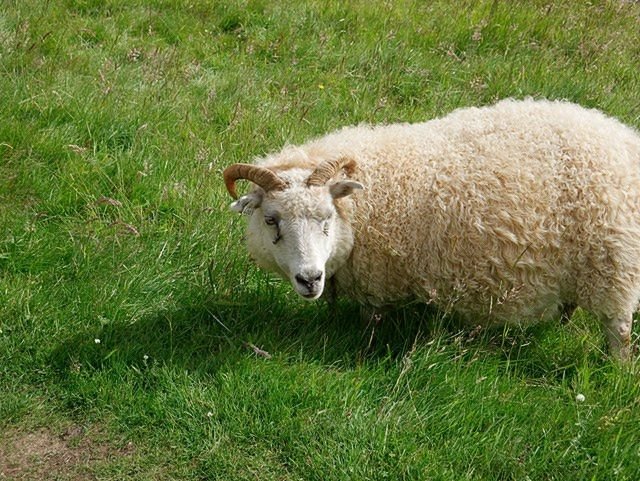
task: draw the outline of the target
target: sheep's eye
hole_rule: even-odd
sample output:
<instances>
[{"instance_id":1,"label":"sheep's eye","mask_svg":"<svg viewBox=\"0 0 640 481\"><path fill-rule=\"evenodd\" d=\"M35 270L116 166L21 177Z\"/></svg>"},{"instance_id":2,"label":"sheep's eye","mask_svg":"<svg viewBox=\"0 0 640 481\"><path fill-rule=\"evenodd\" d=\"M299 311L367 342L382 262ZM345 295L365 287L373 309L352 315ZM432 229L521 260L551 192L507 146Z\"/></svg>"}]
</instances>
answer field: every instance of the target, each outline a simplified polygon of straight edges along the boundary
<instances>
[{"instance_id":1,"label":"sheep's eye","mask_svg":"<svg viewBox=\"0 0 640 481\"><path fill-rule=\"evenodd\" d=\"M328 221L324 221L322 224L322 228L323 234L328 235L329 231L329 223Z\"/></svg>"},{"instance_id":2,"label":"sheep's eye","mask_svg":"<svg viewBox=\"0 0 640 481\"><path fill-rule=\"evenodd\" d=\"M276 217L270 216L266 216L264 217L265 223L269 226L273 226L276 230L276 234L274 239L272 244L276 244L281 238L280 229L277 218Z\"/></svg>"}]
</instances>

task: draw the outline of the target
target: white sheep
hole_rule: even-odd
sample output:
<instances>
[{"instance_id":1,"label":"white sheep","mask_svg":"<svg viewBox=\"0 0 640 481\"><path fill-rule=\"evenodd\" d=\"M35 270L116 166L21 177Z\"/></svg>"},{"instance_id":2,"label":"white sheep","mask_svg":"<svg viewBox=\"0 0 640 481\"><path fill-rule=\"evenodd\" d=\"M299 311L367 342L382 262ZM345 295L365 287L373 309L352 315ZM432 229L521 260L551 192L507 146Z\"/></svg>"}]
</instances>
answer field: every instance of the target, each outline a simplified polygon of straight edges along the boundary
<instances>
[{"instance_id":1,"label":"white sheep","mask_svg":"<svg viewBox=\"0 0 640 481\"><path fill-rule=\"evenodd\" d=\"M459 109L444 117L423 123L349 127L297 147L291 146L251 164L234 164L223 172L229 194L236 200L235 180L252 180L254 188L231 205L232 210L250 215L247 233L247 248L257 263L289 280L301 297L317 299L330 279L337 292L369 305L380 306L407 300L420 300L451 309L476 322L534 322L558 316L563 306L579 306L596 314L603 324L612 355L629 359L632 317L640 297L640 137L636 131L600 113L567 102L505 100L489 107Z\"/></svg>"}]
</instances>

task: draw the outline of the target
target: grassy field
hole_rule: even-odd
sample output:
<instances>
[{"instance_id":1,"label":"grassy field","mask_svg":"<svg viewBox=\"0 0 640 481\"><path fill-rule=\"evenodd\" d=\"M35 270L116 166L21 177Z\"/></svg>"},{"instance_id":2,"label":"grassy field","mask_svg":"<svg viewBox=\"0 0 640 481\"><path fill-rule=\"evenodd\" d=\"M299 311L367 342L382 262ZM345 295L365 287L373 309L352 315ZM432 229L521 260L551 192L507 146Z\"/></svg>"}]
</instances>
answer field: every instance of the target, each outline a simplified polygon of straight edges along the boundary
<instances>
[{"instance_id":1,"label":"grassy field","mask_svg":"<svg viewBox=\"0 0 640 481\"><path fill-rule=\"evenodd\" d=\"M594 318L579 311L570 324L482 332L466 329L420 305L401 308L379 324L361 322L359 308L343 300L337 307L299 302L289 287L254 268L242 247L243 221L230 212L220 173L224 167L349 124L424 120L462 106L487 104L501 98L530 96L567 99L602 110L640 128L640 3L628 1L413 1L147 0L0 0L0 480L493 480L640 480L640 378L636 367L622 367L606 358L604 339Z\"/></svg>"}]
</instances>

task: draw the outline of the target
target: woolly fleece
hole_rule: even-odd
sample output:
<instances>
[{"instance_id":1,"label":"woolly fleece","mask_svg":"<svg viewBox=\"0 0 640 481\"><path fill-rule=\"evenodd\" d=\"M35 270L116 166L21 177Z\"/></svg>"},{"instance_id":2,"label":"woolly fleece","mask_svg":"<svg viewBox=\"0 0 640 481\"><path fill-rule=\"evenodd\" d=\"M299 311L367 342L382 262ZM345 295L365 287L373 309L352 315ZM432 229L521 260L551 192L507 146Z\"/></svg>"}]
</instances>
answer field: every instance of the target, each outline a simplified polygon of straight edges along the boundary
<instances>
[{"instance_id":1,"label":"woolly fleece","mask_svg":"<svg viewBox=\"0 0 640 481\"><path fill-rule=\"evenodd\" d=\"M374 306L417 299L450 309L475 321L533 322L557 316L562 306L579 306L594 312L615 335L629 338L631 316L640 297L640 137L636 131L603 114L570 103L531 100L505 100L488 107L459 109L444 117L422 123L349 127L297 147L291 146L255 162L285 175L290 166L310 170L321 161L347 156L358 162L351 178L365 185L365 190L336 202L353 229L354 241L350 256L334 275L337 292Z\"/></svg>"}]
</instances>

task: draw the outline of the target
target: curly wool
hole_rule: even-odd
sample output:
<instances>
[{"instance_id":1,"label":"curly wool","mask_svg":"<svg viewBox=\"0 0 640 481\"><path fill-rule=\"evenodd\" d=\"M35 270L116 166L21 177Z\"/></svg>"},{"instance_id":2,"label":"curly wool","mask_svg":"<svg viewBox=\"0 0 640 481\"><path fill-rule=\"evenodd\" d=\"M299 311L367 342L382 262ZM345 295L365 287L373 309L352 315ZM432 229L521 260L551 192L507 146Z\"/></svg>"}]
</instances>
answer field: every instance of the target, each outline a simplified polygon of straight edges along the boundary
<instances>
[{"instance_id":1,"label":"curly wool","mask_svg":"<svg viewBox=\"0 0 640 481\"><path fill-rule=\"evenodd\" d=\"M354 230L354 246L348 261L334 274L338 292L374 306L415 299L433 301L442 308L450 308L476 320L536 321L556 316L563 305L579 305L608 320L625 318L635 310L640 293L640 138L637 132L602 113L565 102L504 100L490 107L460 109L442 118L422 123L351 127L262 159L258 164L279 170L294 166L311 169L324 160L347 156L357 161L357 171L350 177L366 185L366 190L343 201Z\"/></svg>"}]
</instances>

